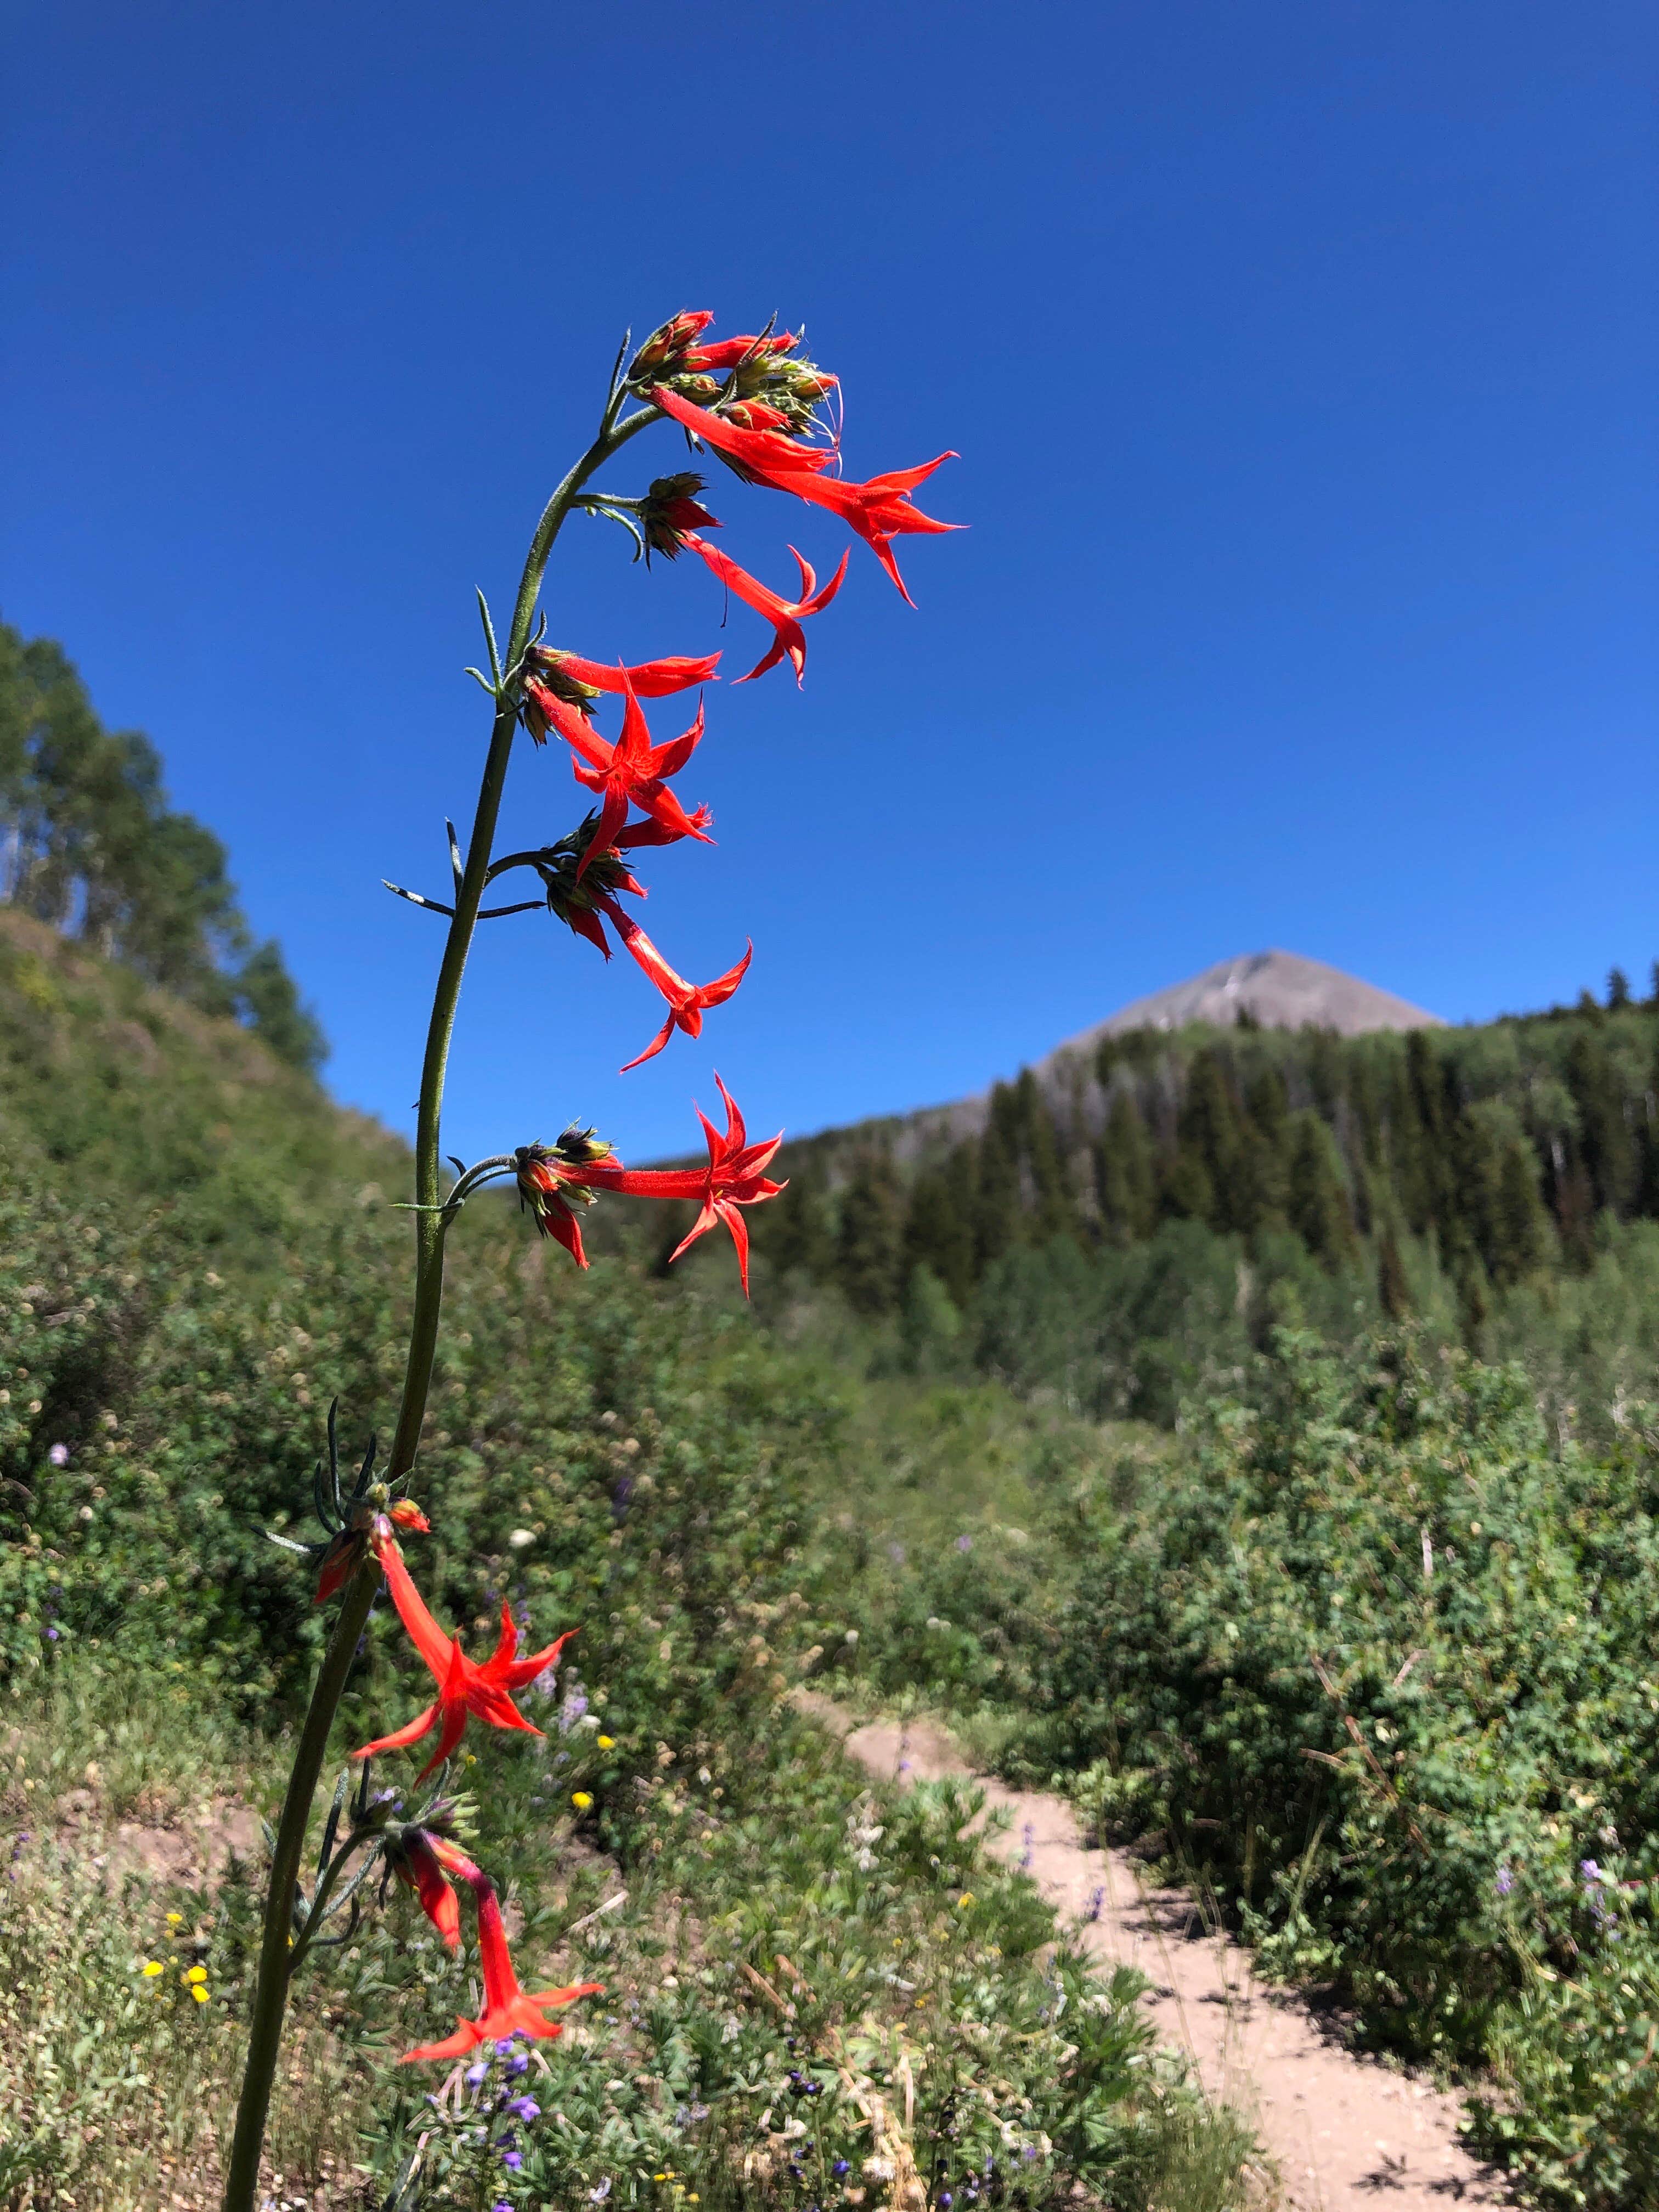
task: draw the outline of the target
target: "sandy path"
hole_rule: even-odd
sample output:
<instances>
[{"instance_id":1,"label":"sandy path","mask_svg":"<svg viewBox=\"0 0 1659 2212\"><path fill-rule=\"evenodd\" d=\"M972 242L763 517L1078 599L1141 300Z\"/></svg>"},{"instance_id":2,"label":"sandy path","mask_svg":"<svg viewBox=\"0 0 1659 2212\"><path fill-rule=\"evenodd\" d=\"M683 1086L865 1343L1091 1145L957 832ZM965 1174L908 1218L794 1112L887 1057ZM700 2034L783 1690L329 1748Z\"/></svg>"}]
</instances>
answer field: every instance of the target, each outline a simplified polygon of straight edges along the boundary
<instances>
[{"instance_id":1,"label":"sandy path","mask_svg":"<svg viewBox=\"0 0 1659 2212\"><path fill-rule=\"evenodd\" d=\"M1254 2125L1279 2167L1288 2204L1299 2212L1441 2212L1450 2203L1500 2205L1510 2201L1499 2179L1469 2156L1458 2136L1459 2101L1425 2081L1344 2048L1298 1996L1256 1984L1247 1949L1206 1933L1192 1897L1181 1891L1147 1891L1126 1852L1085 1849L1072 1808L1052 1794L1011 1790L994 1779L975 1777L990 1809L1006 1808L1012 1825L992 1846L1005 1860L1018 1860L1064 1918L1077 1923L1083 1947L1109 1961L1137 1966L1153 1984L1144 2001L1162 2039L1188 2052L1210 2097L1232 2106ZM969 1772L949 1736L931 1723L879 1722L857 1728L828 1698L798 1692L799 1705L842 1738L848 1753L872 1773L904 1782Z\"/></svg>"}]
</instances>

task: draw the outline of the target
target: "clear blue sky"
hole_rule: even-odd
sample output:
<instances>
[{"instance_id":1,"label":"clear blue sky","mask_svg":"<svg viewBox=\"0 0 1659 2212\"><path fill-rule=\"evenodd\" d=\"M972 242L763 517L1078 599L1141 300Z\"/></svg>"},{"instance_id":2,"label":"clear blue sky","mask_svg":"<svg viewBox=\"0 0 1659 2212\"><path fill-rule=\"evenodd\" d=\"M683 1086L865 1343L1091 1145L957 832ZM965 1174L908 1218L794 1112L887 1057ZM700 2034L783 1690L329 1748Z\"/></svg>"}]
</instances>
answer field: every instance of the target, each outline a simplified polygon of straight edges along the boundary
<instances>
[{"instance_id":1,"label":"clear blue sky","mask_svg":"<svg viewBox=\"0 0 1659 2212\"><path fill-rule=\"evenodd\" d=\"M382 874L441 892L444 814L470 812L488 706L459 670L478 656L472 586L506 605L538 506L588 428L622 326L707 305L733 331L778 311L845 380L852 475L960 448L923 502L972 531L905 547L912 613L860 547L841 602L812 625L805 693L782 674L708 698L710 735L683 787L715 807L720 846L652 857L648 925L682 970L701 980L757 944L750 980L704 1032L619 1080L659 1016L646 980L534 915L490 927L469 977L447 1138L469 1155L592 1117L639 1157L683 1146L718 1065L761 1127L805 1128L973 1091L1126 1000L1235 952L1276 945L1331 961L1456 1019L1548 1000L1659 954L1655 896L1656 27L1646 6L1498 0L846 3L822 9L398 4L13 4L6 12L0 613L66 643L108 721L145 728L165 751L173 796L224 836L255 925L279 936L333 1041L336 1091L406 1129L441 927L376 888ZM619 532L576 523L550 574L550 635L600 657L727 647L735 675L764 635L701 570L629 568ZM718 475L730 550L778 583L788 539L827 555L836 526ZM568 768L521 747L506 834L537 843L575 819ZM665 428L635 473L680 465Z\"/></svg>"}]
</instances>

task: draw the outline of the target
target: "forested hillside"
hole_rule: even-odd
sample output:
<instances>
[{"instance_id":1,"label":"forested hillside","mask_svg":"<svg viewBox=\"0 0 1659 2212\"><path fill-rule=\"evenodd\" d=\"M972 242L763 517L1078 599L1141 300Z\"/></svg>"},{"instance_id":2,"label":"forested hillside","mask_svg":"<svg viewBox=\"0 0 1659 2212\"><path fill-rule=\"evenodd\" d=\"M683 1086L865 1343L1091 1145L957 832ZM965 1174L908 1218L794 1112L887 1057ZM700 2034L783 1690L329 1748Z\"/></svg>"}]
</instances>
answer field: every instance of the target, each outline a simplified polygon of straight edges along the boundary
<instances>
[{"instance_id":1,"label":"forested hillside","mask_svg":"<svg viewBox=\"0 0 1659 2212\"><path fill-rule=\"evenodd\" d=\"M938 1115L827 1133L784 1149L791 1189L756 1227L757 1246L775 1267L836 1288L872 1322L894 1315L933 1358L944 1344L1015 1381L1061 1382L1081 1364L1091 1373L1079 1400L1097 1409L1169 1414L1181 1387L1228 1367L1277 1320L1310 1321L1334 1334L1413 1316L1473 1346L1502 1349L1528 1301L1580 1302L1616 1250L1645 1267L1659 1209L1659 1008L1614 972L1605 1000L1472 1027L1355 1036L1240 1027L1134 1031L993 1090L981 1134L940 1140ZM1144 1370L1152 1341L1173 1347L1158 1376Z\"/></svg>"},{"instance_id":2,"label":"forested hillside","mask_svg":"<svg viewBox=\"0 0 1659 2212\"><path fill-rule=\"evenodd\" d=\"M1048 1086L1030 1072L992 1091L984 1133L925 1157L907 1174L895 1164L894 1127L834 1133L785 1148L794 1193L757 1231L778 1261L835 1274L859 1308L880 1312L896 1303L909 1267L927 1265L960 1304L1010 1249L1067 1235L1085 1248L1143 1243L1173 1219L1248 1238L1292 1233L1310 1255L1334 1270L1376 1239L1393 1306L1408 1296L1388 1245L1404 1233L1434 1238L1441 1264L1477 1315L1486 1294L1539 1270L1589 1266L1598 1212L1622 1221L1659 1217L1659 1005L1635 1003L1616 974L1607 1000L1462 1029L1340 1038L1324 1030L1143 1030L1103 1041L1089 1061L1074 1060Z\"/></svg>"},{"instance_id":3,"label":"forested hillside","mask_svg":"<svg viewBox=\"0 0 1659 2212\"><path fill-rule=\"evenodd\" d=\"M0 901L83 941L167 992L209 1012L235 1014L283 1059L313 1070L325 1055L323 1033L302 1006L276 941L256 943L237 902L224 847L210 829L167 803L160 755L142 733L106 730L63 648L49 639L28 640L0 622Z\"/></svg>"}]
</instances>

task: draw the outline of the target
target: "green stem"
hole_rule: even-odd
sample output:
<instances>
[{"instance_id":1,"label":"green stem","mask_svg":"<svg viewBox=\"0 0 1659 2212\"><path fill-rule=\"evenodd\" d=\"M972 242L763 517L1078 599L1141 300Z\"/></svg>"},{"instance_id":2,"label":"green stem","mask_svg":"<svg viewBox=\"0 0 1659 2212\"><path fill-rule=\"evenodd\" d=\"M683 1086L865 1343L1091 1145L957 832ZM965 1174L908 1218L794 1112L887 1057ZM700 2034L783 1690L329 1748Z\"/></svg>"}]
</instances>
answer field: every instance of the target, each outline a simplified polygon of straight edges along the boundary
<instances>
[{"instance_id":1,"label":"green stem","mask_svg":"<svg viewBox=\"0 0 1659 2212\"><path fill-rule=\"evenodd\" d=\"M441 1208L441 1115L448 1054L467 956L489 875L489 858L516 726L516 701L510 694L498 702L464 869L434 994L422 1068L416 1146L416 1200L423 1210L415 1213L416 1285L404 1385L386 1479L395 1480L414 1467L428 1395L441 1310L446 1214ZM380 1583L378 1574L364 1571L348 1584L313 1690L289 1780L274 1849L246 2066L223 2198L223 2212L253 2212L271 2089L280 2045L289 1975L291 1906L313 1802L334 1718ZM506 653L506 672L514 682L530 635L546 563L560 526L586 479L659 413L647 405L617 421L613 402L598 437L555 492L539 520L525 565Z\"/></svg>"}]
</instances>

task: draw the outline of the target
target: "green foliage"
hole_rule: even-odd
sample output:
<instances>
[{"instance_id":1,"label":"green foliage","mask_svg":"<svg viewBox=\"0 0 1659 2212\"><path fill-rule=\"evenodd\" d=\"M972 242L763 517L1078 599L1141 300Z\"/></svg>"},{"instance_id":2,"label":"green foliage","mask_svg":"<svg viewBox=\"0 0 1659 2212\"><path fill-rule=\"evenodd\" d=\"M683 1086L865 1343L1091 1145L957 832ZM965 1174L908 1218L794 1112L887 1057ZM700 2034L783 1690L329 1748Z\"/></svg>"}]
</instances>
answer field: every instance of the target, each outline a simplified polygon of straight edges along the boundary
<instances>
[{"instance_id":1,"label":"green foliage","mask_svg":"<svg viewBox=\"0 0 1659 2212\"><path fill-rule=\"evenodd\" d=\"M1625 992L1609 1001L1462 1030L1340 1037L1316 1030L1150 1031L1106 1040L1090 1063L1073 1058L993 1089L978 1136L960 1136L960 1110L830 1134L784 1148L785 1171L810 1176L814 1206L840 1220L841 1244L811 1257L781 1212L754 1231L761 1258L838 1282L861 1315L890 1314L912 1267L925 1266L943 1283L997 1372L1104 1406L1173 1404L1204 1369L1237 1365L1238 1331L1205 1323L1206 1358L1178 1358L1185 1383L1074 1391L1073 1328L1062 1354L1033 1358L1057 1304L1043 1283L1051 1261L1090 1309L1109 1304L1123 1277L1113 1253L1158 1245L1170 1223L1207 1234L1181 1247L1194 1270L1181 1297L1192 1317L1211 1311L1221 1245L1259 1281L1288 1286L1273 1297L1241 1296L1244 1336L1259 1344L1274 1318L1328 1328L1339 1343L1376 1312L1415 1314L1475 1350L1506 1339L1509 1308L1597 1267L1613 1230L1659 1217L1659 1005L1636 1005ZM1287 1235L1329 1279L1321 1291L1285 1250ZM1083 1272L1060 1255L1063 1242L1101 1260L1099 1274ZM888 1160L906 1161L908 1179L896 1183ZM1026 1348L1010 1358L1011 1332Z\"/></svg>"},{"instance_id":2,"label":"green foliage","mask_svg":"<svg viewBox=\"0 0 1659 2212\"><path fill-rule=\"evenodd\" d=\"M1348 1359L1284 1336L1263 1368L1254 1407L1223 1398L1188 1411L1190 1438L1154 1478L1121 1481L1075 1456L1030 1535L913 1554L904 1577L867 1587L856 1658L861 1677L887 1688L927 1684L1021 1780L1067 1775L1100 1827L1141 1838L1214 1895L1269 1972L1338 1986L1377 2039L1452 2066L1494 2064L1498 2088L1479 2130L1516 2163L1542 2201L1613 2212L1650 2195L1658 2142L1652 2094L1659 1702L1650 1626L1659 1605L1659 1427L1632 1405L1612 1444L1594 1451L1547 1431L1525 1372L1393 1343Z\"/></svg>"},{"instance_id":3,"label":"green foliage","mask_svg":"<svg viewBox=\"0 0 1659 2212\"><path fill-rule=\"evenodd\" d=\"M434 2209L604 2200L638 2206L852 2201L867 2160L916 2164L934 2190L975 2166L981 2203L1032 2208L1073 2200L1207 2210L1239 2201L1246 2142L1206 2115L1151 2045L1130 1975L1102 1980L1063 1949L1030 1883L983 1856L967 1792L874 1790L786 1700L801 1653L844 1633L845 1587L822 1576L821 1527L864 1440L866 1400L760 1334L712 1273L668 1285L623 1259L578 1276L501 1202L478 1200L453 1231L446 1329L414 1490L434 1526L407 1548L435 1612L472 1644L494 1635L503 1600L535 1638L580 1627L555 1684L524 1695L543 1737L473 1734L457 1778L480 1774L477 1854L516 1875L514 1950L530 1986L592 1977L606 1987L525 2076L541 2112L514 2124L520 2170L505 2167L501 2065L475 2086L397 2066L398 2053L477 2008L470 1954L452 1962L401 1891L304 1971L270 2136L275 2164L342 2203L381 2205L418 2148L415 2196ZM257 1869L194 1893L95 1890L120 1820L193 1822L233 1793L262 1811L324 1630L303 1567L262 1532L309 1533L310 1479L332 1395L354 1455L395 1405L405 1322L409 1218L391 1210L407 1158L226 1021L209 1019L15 916L0 934L0 1831L19 1879L0 1893L9 1967L0 2063L0 2202L137 2211L166 2158L208 2197L228 2125L259 1928ZM431 1686L388 1608L372 1615L333 1748L337 1757L418 1709ZM904 1337L919 1370L947 1365L962 1323L941 1285L912 1271ZM995 1459L1000 1411L972 1435L975 1459ZM79 1800L73 1858L46 1846ZM200 1962L205 2002L179 1979ZM407 1758L375 1777L407 1786Z\"/></svg>"},{"instance_id":4,"label":"green foliage","mask_svg":"<svg viewBox=\"0 0 1659 2212\"><path fill-rule=\"evenodd\" d=\"M129 964L149 982L211 1012L235 1012L280 1059L313 1071L326 1054L321 1030L304 1009L274 941L253 948L229 878L224 846L205 826L166 805L160 756L146 737L104 729L71 663L53 641L32 640L0 622L0 899Z\"/></svg>"}]
</instances>

